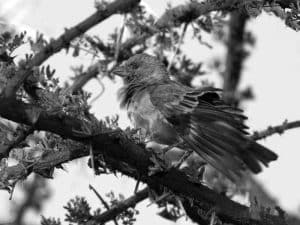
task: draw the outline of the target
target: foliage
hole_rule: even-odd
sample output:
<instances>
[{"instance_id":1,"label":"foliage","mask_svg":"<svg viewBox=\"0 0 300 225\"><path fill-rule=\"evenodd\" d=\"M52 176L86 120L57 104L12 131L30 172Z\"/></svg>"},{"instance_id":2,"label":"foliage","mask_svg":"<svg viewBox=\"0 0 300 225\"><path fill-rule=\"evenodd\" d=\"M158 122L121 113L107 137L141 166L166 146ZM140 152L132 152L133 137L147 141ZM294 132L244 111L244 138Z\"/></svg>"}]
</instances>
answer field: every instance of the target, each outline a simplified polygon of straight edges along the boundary
<instances>
[{"instance_id":1,"label":"foliage","mask_svg":"<svg viewBox=\"0 0 300 225\"><path fill-rule=\"evenodd\" d=\"M103 209L98 208L91 214L91 208L88 203L84 197L78 197L78 196L70 200L64 208L67 210L66 217L65 221L69 222L73 224L87 224L85 223L93 224L97 224L97 221L93 219L100 216ZM138 213L138 210L130 207L121 213L115 216L115 221L121 221L123 225L132 225L136 221L135 217ZM104 204L103 206L106 210L117 206L121 202L126 198L121 194L117 196L111 191L105 195L109 199L109 203L103 202ZM101 201L105 201L102 198Z\"/></svg>"},{"instance_id":2,"label":"foliage","mask_svg":"<svg viewBox=\"0 0 300 225\"><path fill-rule=\"evenodd\" d=\"M61 223L59 219L51 218L46 218L43 216L42 215L41 224L42 225L61 225Z\"/></svg>"},{"instance_id":3,"label":"foliage","mask_svg":"<svg viewBox=\"0 0 300 225\"><path fill-rule=\"evenodd\" d=\"M192 1L182 6L173 8L169 6L166 13L158 20L141 5L129 9L117 10L115 12L126 12L123 23L108 35L108 40L104 41L103 37L82 33L80 29L76 38L66 42L63 34L56 43L63 43L55 47L60 49L65 48L68 55L71 51L72 57L78 57L83 52L92 56L94 64L87 68L81 66L73 67L74 74L70 83L61 84L55 69L50 65L35 63L39 54L53 55L56 51L52 45L55 40L46 40L43 34L37 33L35 38L27 37L25 31L15 35L11 32L3 32L0 36L0 100L4 99L5 92L11 81L18 78L23 70L29 74L16 93L15 100L19 103L31 106L29 125L17 124L0 119L0 173L6 175L0 178L0 188L7 190L12 193L16 183L20 180L26 179L33 170L35 165L45 161L50 162L48 168L34 171L45 178L53 178L53 172L55 168L63 168L62 164L69 160L54 162L48 159L65 152L72 153L80 151L79 158L90 154L89 166L94 169L96 176L105 173L115 173L119 170L111 163L113 159L104 154L94 155L93 138L100 134L109 134L117 140L129 140L133 143L144 148L147 143L147 136L135 129L129 127L122 131L119 126L118 115L105 118L100 120L90 113L91 103L90 98L91 94L81 89L90 79L95 78L101 83L97 76L106 77L114 81L111 71L115 66L137 53L148 52L156 55L166 66L174 79L188 86L192 86L194 79L208 73L203 68L203 62L192 60L185 52L183 46L187 40L186 35L187 31L192 31L192 38L208 48L212 48L214 44L206 41L203 34L212 36L227 47L231 45L227 35L232 31L229 25L233 10L238 11L249 17L256 17L264 11L279 17L284 21L287 26L295 30L299 30L299 2L291 0L286 2L272 0L262 1L233 1L228 7L228 1L211 0L200 3ZM93 219L100 215L105 210L98 208L92 212L88 202L84 197L76 197L68 202L64 207L67 211L65 221L74 224L98 224ZM67 139L52 132L43 132L36 128L36 124L42 116L58 119L62 124L73 119L79 121L76 128L72 130L73 140ZM161 200L154 197L154 202L162 209L159 214L164 218L175 221L183 215L182 199L169 192L162 191L169 196ZM228 192L232 184L224 178L215 175L208 184L214 190L228 196L232 197L239 192L239 188L234 189L234 193L230 196ZM244 48L255 44L255 38L251 32L243 30L243 40L239 43L235 43L243 54L238 60L242 64L250 52ZM139 212L133 207L129 207L114 217L115 222L120 221L125 225L132 225L136 220L136 216ZM126 200L123 195L116 195L112 192L106 195L109 200L108 207L104 207L108 212L111 208L119 206ZM8 176L11 167L7 162L12 158L25 170L20 176ZM16 63L14 51L25 44L29 44L31 50L21 59ZM222 78L229 66L221 59L216 59L212 67L217 70ZM231 90L239 101L254 96L250 87L243 91ZM107 1L95 1L95 7L98 14L111 12L106 9L112 5ZM61 225L60 219L42 217L41 225ZM137 171L125 162L119 162L119 167L123 168L123 172L134 171L134 177L138 179ZM46 199L50 193L36 193L36 200ZM38 201L31 201L31 207L39 211L42 207ZM199 184L203 181L203 175L208 173L197 166L196 171L201 174ZM128 32L128 39L124 40L124 29ZM204 13L200 10L205 6L210 10ZM29 189L25 184L24 190L30 193ZM74 87L76 82L76 91Z\"/></svg>"}]
</instances>

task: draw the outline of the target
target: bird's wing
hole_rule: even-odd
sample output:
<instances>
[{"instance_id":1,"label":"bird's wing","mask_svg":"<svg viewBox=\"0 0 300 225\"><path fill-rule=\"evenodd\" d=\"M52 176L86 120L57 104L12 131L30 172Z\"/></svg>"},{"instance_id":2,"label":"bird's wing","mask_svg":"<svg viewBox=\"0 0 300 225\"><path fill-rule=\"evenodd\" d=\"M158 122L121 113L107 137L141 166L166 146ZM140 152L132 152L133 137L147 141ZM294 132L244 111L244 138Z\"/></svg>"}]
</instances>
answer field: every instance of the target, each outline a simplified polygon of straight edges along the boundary
<instances>
[{"instance_id":1,"label":"bird's wing","mask_svg":"<svg viewBox=\"0 0 300 225\"><path fill-rule=\"evenodd\" d=\"M197 90L186 87L174 82L175 83L166 84L158 86L151 91L151 100L153 104L165 117L168 121L176 130L179 135L187 144L210 164L233 180L235 179L246 166L255 173L261 172L260 162L266 165L271 161L276 159L277 155L271 151L247 137L246 127L244 124L245 117L240 110L227 105L223 101L220 96L220 89L209 87Z\"/></svg>"}]
</instances>

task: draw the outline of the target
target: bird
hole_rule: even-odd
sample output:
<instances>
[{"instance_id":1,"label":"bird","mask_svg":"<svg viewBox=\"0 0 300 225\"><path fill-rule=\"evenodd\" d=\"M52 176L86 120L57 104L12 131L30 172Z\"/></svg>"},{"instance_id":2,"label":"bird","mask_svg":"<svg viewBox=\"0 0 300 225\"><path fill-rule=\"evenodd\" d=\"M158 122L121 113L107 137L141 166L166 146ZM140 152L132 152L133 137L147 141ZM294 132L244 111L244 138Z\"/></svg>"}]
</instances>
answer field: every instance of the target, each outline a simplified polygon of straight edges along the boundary
<instances>
[{"instance_id":1,"label":"bird","mask_svg":"<svg viewBox=\"0 0 300 225\"><path fill-rule=\"evenodd\" d=\"M134 127L143 131L150 140L162 145L167 145L171 146L182 142L186 148L197 154L211 166L232 180L236 180L241 177L244 171L251 171L256 174L262 171L262 165L267 167L270 162L278 158L277 154L262 145L251 139L247 130L248 128L245 124L246 117L241 109L226 104L221 89L206 86L198 89L186 86L171 78L166 66L156 57L142 52L131 57L113 70L112 73L123 78L124 85L119 91L120 107L127 110L128 116Z\"/></svg>"}]
</instances>

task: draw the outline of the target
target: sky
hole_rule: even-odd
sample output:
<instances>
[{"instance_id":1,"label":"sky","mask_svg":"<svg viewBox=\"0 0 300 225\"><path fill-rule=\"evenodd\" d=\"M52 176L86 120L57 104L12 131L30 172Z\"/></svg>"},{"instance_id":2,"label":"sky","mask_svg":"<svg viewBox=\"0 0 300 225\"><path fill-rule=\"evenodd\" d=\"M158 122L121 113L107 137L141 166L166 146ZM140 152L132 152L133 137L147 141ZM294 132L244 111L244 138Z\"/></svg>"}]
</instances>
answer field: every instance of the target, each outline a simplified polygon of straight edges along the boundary
<instances>
[{"instance_id":1,"label":"sky","mask_svg":"<svg viewBox=\"0 0 300 225\"><path fill-rule=\"evenodd\" d=\"M289 28L280 19L264 14L250 21L248 27L254 34L257 40L255 48L251 52L251 56L245 63L241 87L252 86L256 97L254 101L246 102L243 107L249 119L248 124L252 131L264 129L270 125L279 125L286 119L291 121L300 119L300 108L298 98L300 94L300 78L299 74L300 56L300 35ZM6 17L10 22L21 30L27 30L30 35L35 35L36 31L42 32L48 37L57 37L63 32L65 28L73 26L94 12L94 0L53 0L49 1L43 0L0 0L0 14ZM300 214L300 181L298 177L300 152L300 128L285 132L282 136L275 135L260 142L273 150L279 155L279 159L257 176L258 180L263 183L267 190L278 200L283 208L294 213ZM65 211L61 208L71 198L77 195L84 195L94 208L99 205L98 198L87 188L90 183L101 193L113 190L126 196L132 195L135 184L133 180L123 177L103 176L95 177L85 163L77 161L67 165L67 172L57 170L54 175L55 179L49 181L53 196L45 205L42 214L46 216L64 217ZM114 82L103 79L106 87L104 94L94 103L92 110L98 118L118 113L120 117L120 125L125 128L129 123L125 112L119 110L116 93L123 83L118 79ZM65 55L65 50L45 62L56 68L56 74L62 82L72 75L71 66L83 64L87 65L91 64L91 58L83 54L76 58ZM184 51L195 61L203 61L205 65L209 64L215 55L224 56L225 52L223 48L217 45L212 49L200 45L194 41L190 40L184 44ZM148 207L149 202L145 201L139 205L140 211L136 224L173 224L156 216L157 210L155 205ZM115 16L92 29L89 33L105 37L121 20L121 16ZM153 0L143 0L147 5L148 10L158 17L164 12L167 1ZM10 217L7 208L9 194L0 192L0 208L0 222ZM85 88L96 96L100 89L96 81L90 81ZM209 75L205 77L215 82L217 86L221 84L214 72L207 70ZM27 217L36 221L40 220L39 215L32 213ZM17 50L18 57L22 58L26 47ZM169 1L174 5L187 2L183 0ZM178 224L186 224L185 218L179 220ZM17 193L15 199L23 197ZM187 36L192 32L188 31Z\"/></svg>"}]
</instances>

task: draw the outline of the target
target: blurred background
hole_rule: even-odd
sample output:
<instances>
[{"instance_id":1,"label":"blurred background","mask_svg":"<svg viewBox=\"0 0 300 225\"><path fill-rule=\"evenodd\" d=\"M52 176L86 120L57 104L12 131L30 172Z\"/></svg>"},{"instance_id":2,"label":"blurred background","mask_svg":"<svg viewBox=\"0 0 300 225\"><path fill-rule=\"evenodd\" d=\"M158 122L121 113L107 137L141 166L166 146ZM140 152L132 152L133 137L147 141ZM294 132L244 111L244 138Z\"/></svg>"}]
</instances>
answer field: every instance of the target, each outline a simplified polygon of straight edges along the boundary
<instances>
[{"instance_id":1,"label":"blurred background","mask_svg":"<svg viewBox=\"0 0 300 225\"><path fill-rule=\"evenodd\" d=\"M249 118L247 123L252 131L256 131L264 129L271 125L279 125L285 120L291 121L300 119L300 107L298 99L300 95L300 78L299 74L300 56L300 37L298 33L288 27L277 17L263 13L256 18L250 20L247 25L247 29L253 33L256 39L256 43L245 62L240 88L252 87L255 96L254 100L244 102L242 107ZM92 184L100 193L106 193L112 190L116 193L121 193L125 196L132 196L135 185L135 181L119 175L118 176L108 175L94 176L92 170L86 166L87 158L66 164L66 171L55 170L54 179L44 180L32 175L26 181L19 183L11 201L8 192L0 191L0 224L5 223L21 215L16 221L26 221L30 224L39 224L42 215L58 217L63 220L65 212L63 206L72 198L76 196L85 196L92 208L96 208L100 203L88 186ZM0 0L0 26L7 24L20 31L26 30L29 36L35 37L38 32L42 33L48 38L56 38L67 28L71 27L87 17L95 11L93 0L51 0ZM299 177L300 165L299 161L300 157L300 129L293 129L281 135L273 135L260 142L279 154L279 159L271 165L256 177L270 195L276 199L281 207L289 212L300 215L300 181ZM186 40L182 47L184 52L193 60L203 62L203 66L207 74L199 79L207 79L217 86L221 86L222 82L216 70L211 67L215 59L226 57L226 48L208 35L203 35L203 41L209 43L213 48L200 44L191 38L191 31L187 29ZM114 82L104 77L102 81L105 87L104 93L93 103L92 112L99 118L116 114L120 116L119 123L122 128L130 126L125 111L120 111L116 92L122 85L122 81L116 78ZM81 54L75 58L62 51L49 59L47 63L56 69L56 75L62 83L68 80L72 72L71 67L82 64L88 66L94 60L89 54ZM136 224L174 224L156 215L157 209L156 205L146 206L150 203L146 201L138 205L139 213ZM103 39L108 38L108 34L122 21L122 16L114 16L87 32L92 35L98 35ZM173 6L187 2L183 0L162 1L154 0L142 0L148 11L157 18L165 11L168 2ZM41 201L34 207L22 214L21 204L34 196ZM92 93L92 98L98 95L101 89L97 81L92 80L83 88ZM28 49L25 45L16 51L16 58L22 58ZM183 218L176 222L182 224L192 223ZM30 196L24 194L28 188L32 191Z\"/></svg>"}]
</instances>

